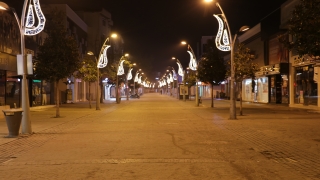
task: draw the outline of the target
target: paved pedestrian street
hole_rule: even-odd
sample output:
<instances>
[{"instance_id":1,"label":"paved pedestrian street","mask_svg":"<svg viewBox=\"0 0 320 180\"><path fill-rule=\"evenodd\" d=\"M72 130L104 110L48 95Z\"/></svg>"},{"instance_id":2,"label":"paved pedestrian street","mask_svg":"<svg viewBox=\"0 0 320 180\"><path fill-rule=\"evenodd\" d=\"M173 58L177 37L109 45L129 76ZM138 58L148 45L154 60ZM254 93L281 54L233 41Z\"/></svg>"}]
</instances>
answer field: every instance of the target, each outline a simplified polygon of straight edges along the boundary
<instances>
[{"instance_id":1,"label":"paved pedestrian street","mask_svg":"<svg viewBox=\"0 0 320 180\"><path fill-rule=\"evenodd\" d=\"M243 104L243 116L237 116L237 120L229 120L229 100L214 100L214 108L210 108L210 99L203 99L200 106L196 107L194 101L185 101L157 93L149 93L142 96L138 99L122 100L119 105L110 100L101 105L101 110L95 110L95 101L91 110L88 103L61 104L61 118L54 118L56 108L52 106L31 108L32 135L21 135L17 138L4 138L9 133L4 118L0 119L0 179L23 180L67 179L84 180L90 179L105 180L204 180L208 179L237 180L299 180L320 179L320 111L300 108L295 108L279 105L248 103Z\"/></svg>"}]
</instances>

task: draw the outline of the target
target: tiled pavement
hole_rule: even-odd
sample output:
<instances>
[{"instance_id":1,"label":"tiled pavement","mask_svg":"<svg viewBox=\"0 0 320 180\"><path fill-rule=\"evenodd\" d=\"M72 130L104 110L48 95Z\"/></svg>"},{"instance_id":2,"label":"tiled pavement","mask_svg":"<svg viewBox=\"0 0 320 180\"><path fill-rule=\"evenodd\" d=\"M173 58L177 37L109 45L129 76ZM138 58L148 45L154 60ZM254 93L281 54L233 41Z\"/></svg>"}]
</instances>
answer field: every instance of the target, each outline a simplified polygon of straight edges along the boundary
<instances>
[{"instance_id":1,"label":"tiled pavement","mask_svg":"<svg viewBox=\"0 0 320 180\"><path fill-rule=\"evenodd\" d=\"M204 99L200 107L195 107L194 101L188 101L184 102L168 96L151 93L143 96L139 99L122 100L121 105L109 101L101 105L101 111L95 111L95 103L90 110L87 103L63 104L60 109L62 118L54 118L55 107L51 106L31 109L33 135L21 135L17 138L3 138L8 132L4 119L0 120L0 152L0 179L202 179L320 179L320 120L318 111L314 109L295 108L278 105L243 103L244 116L237 116L237 120L228 120L229 112L229 100L215 100L214 108L210 108L210 100Z\"/></svg>"}]
</instances>

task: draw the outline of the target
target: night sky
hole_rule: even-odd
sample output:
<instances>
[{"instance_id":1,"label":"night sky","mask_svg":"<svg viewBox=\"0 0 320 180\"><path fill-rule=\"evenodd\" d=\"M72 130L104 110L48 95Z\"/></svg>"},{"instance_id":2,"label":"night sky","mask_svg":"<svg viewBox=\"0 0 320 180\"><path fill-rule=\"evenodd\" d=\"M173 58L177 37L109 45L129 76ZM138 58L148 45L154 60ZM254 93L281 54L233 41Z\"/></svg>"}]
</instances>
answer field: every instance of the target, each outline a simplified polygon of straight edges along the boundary
<instances>
[{"instance_id":1,"label":"night sky","mask_svg":"<svg viewBox=\"0 0 320 180\"><path fill-rule=\"evenodd\" d=\"M44 2L52 1L58 3L66 3L73 7L79 8L84 7L88 8L103 7L111 13L114 24L112 29L123 37L125 44L125 52L129 53L132 61L136 62L150 77L152 72L156 71L164 73L167 66L172 66L177 70L177 66L171 59L172 56L177 57L185 68L189 62L189 55L186 51L188 47L180 45L181 40L186 40L197 54L197 43L200 43L201 36L216 35L218 24L213 15L221 13L218 7L216 7L215 2L208 4L204 3L203 0L169 0L165 1L155 0L40 0L40 4ZM232 33L244 25L255 26L262 19L281 6L281 4L287 0L218 0L228 20ZM9 5L23 4L23 0L7 0Z\"/></svg>"}]
</instances>

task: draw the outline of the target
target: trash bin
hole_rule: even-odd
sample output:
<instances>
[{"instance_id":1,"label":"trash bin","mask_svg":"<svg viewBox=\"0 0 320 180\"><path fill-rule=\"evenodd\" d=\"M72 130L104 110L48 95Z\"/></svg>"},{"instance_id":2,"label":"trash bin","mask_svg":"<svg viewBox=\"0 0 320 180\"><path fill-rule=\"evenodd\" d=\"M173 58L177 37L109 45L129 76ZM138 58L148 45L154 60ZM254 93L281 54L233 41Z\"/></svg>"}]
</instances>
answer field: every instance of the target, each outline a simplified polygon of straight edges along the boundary
<instances>
[{"instance_id":1,"label":"trash bin","mask_svg":"<svg viewBox=\"0 0 320 180\"><path fill-rule=\"evenodd\" d=\"M9 109L3 110L4 115L6 119L7 127L8 127L9 135L4 137L12 138L13 137L17 137L19 134L20 127L22 118L22 114L23 110L21 108L19 109Z\"/></svg>"}]
</instances>

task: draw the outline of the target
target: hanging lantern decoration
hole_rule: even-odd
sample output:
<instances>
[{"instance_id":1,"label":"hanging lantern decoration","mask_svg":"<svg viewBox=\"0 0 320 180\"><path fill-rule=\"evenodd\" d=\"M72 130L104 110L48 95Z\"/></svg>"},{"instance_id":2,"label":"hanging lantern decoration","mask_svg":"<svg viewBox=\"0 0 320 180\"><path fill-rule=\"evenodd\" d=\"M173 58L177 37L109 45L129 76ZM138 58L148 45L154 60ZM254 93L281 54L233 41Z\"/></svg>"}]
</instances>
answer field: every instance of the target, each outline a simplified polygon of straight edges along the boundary
<instances>
[{"instance_id":1,"label":"hanging lantern decoration","mask_svg":"<svg viewBox=\"0 0 320 180\"><path fill-rule=\"evenodd\" d=\"M107 56L107 52L108 48L112 47L109 45L105 45L107 46L103 49L103 53L101 55L100 53L99 61L97 65L98 68L103 68L107 66L108 61Z\"/></svg>"},{"instance_id":2,"label":"hanging lantern decoration","mask_svg":"<svg viewBox=\"0 0 320 180\"><path fill-rule=\"evenodd\" d=\"M138 78L139 73L137 72L135 76L134 82L138 82L139 80L139 76Z\"/></svg>"},{"instance_id":3,"label":"hanging lantern decoration","mask_svg":"<svg viewBox=\"0 0 320 180\"><path fill-rule=\"evenodd\" d=\"M33 4L30 2L27 9L26 20L25 25L24 34L30 36L35 35L43 31L45 24L46 19L41 9L40 5L39 0L32 0ZM35 12L37 19L37 21L35 19L34 12ZM36 21L37 23L38 22L37 26L34 26Z\"/></svg>"},{"instance_id":4,"label":"hanging lantern decoration","mask_svg":"<svg viewBox=\"0 0 320 180\"><path fill-rule=\"evenodd\" d=\"M134 68L130 68L128 71L127 78L127 80L131 80L132 78L132 69Z\"/></svg>"},{"instance_id":5,"label":"hanging lantern decoration","mask_svg":"<svg viewBox=\"0 0 320 180\"><path fill-rule=\"evenodd\" d=\"M214 15L214 17L218 20L219 26L217 34L215 40L216 46L219 50L224 51L230 51L231 49L229 38L229 36L228 31L224 22L220 17L219 15Z\"/></svg>"},{"instance_id":6,"label":"hanging lantern decoration","mask_svg":"<svg viewBox=\"0 0 320 180\"><path fill-rule=\"evenodd\" d=\"M119 66L118 69L117 75L123 75L124 73L123 62L126 60L120 60Z\"/></svg>"},{"instance_id":7,"label":"hanging lantern decoration","mask_svg":"<svg viewBox=\"0 0 320 180\"><path fill-rule=\"evenodd\" d=\"M197 70L197 64L196 57L190 45L188 45L188 49L187 52L189 53L190 57L189 68L194 71Z\"/></svg>"}]
</instances>

